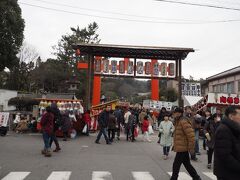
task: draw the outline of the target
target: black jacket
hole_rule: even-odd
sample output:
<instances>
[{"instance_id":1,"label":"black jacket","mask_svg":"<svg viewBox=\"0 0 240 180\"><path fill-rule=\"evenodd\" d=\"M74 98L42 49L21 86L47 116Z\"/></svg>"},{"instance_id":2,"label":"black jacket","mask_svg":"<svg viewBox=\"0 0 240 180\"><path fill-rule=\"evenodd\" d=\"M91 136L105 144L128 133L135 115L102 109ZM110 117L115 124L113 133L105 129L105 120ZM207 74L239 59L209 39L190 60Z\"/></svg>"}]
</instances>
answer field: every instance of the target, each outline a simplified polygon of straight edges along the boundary
<instances>
[{"instance_id":1,"label":"black jacket","mask_svg":"<svg viewBox=\"0 0 240 180\"><path fill-rule=\"evenodd\" d=\"M108 123L109 119L109 116L110 112L108 112L105 110L100 113L98 121L99 123L100 128L107 128Z\"/></svg>"},{"instance_id":2,"label":"black jacket","mask_svg":"<svg viewBox=\"0 0 240 180\"><path fill-rule=\"evenodd\" d=\"M231 120L226 119L222 121L222 122L219 126L216 131L215 137L214 160L214 174L218 177L224 180L239 180L240 178L240 125L237 123Z\"/></svg>"}]
</instances>

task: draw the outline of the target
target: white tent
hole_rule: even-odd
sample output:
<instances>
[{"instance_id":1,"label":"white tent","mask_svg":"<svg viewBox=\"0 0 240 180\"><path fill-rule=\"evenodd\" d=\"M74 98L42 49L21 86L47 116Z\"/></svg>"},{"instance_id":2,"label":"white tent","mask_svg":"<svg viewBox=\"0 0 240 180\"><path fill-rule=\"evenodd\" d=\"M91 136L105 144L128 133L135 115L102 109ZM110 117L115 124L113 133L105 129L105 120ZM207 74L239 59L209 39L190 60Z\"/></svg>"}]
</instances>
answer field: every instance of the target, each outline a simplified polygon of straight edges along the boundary
<instances>
[{"instance_id":1,"label":"white tent","mask_svg":"<svg viewBox=\"0 0 240 180\"><path fill-rule=\"evenodd\" d=\"M201 99L204 97L198 96L183 96L184 106L184 107L187 106L191 106L195 104Z\"/></svg>"}]
</instances>

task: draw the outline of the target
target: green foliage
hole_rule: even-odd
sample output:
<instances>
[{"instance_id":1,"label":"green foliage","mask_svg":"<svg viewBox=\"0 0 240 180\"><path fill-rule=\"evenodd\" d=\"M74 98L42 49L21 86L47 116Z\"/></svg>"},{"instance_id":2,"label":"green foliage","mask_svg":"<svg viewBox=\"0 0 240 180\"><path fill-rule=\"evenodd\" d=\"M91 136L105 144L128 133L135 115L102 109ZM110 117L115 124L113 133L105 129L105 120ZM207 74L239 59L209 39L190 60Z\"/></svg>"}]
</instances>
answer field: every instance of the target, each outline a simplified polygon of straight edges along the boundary
<instances>
[{"instance_id":1,"label":"green foliage","mask_svg":"<svg viewBox=\"0 0 240 180\"><path fill-rule=\"evenodd\" d=\"M76 94L77 97L84 97L86 93L87 70L78 70L77 67L77 62L80 61L86 61L86 57L80 56L82 57L76 57L75 55L75 51L72 47L73 44L82 43L91 43L91 44L100 42L99 35L97 34L98 26L96 22L93 22L86 27L82 29L79 28L79 26L76 28L71 27L72 33L72 34L63 35L57 46L54 47L55 53L53 53L57 56L57 60L66 63L66 67L72 74L70 75L76 75L76 76L80 82L80 90Z\"/></svg>"},{"instance_id":2,"label":"green foliage","mask_svg":"<svg viewBox=\"0 0 240 180\"><path fill-rule=\"evenodd\" d=\"M34 63L32 62L27 63L25 62L21 62L17 64L15 64L15 65L11 70L9 73L8 79L6 85L7 89L16 90L24 91L28 91L29 89L30 83L29 79L30 75L30 73L33 69L34 67Z\"/></svg>"},{"instance_id":3,"label":"green foliage","mask_svg":"<svg viewBox=\"0 0 240 180\"><path fill-rule=\"evenodd\" d=\"M89 44L99 43L100 41L100 39L98 39L99 35L97 34L96 33L98 29L98 26L96 22L92 22L94 23L89 24L87 28L80 29L79 26L76 28L71 27L72 33L71 35L67 34L68 35L63 35L61 39L58 43L58 45L54 47L55 53L54 53L57 57L57 59L63 61L67 62L70 67L70 68L75 67L78 60L75 55L75 51L72 47L73 44L82 43L91 43ZM85 58L81 59L79 60L85 60L83 59Z\"/></svg>"},{"instance_id":4,"label":"green foliage","mask_svg":"<svg viewBox=\"0 0 240 180\"><path fill-rule=\"evenodd\" d=\"M20 47L21 47L24 36L23 34L24 28L24 21L22 18L21 14L21 10L18 4L17 5L17 0L1 0L0 3L0 72L4 70L5 68L6 67L10 69L14 67L18 62L18 58L16 56L18 52Z\"/></svg>"},{"instance_id":5,"label":"green foliage","mask_svg":"<svg viewBox=\"0 0 240 180\"><path fill-rule=\"evenodd\" d=\"M177 100L178 96L178 95L175 89L171 88L165 89L167 88L161 88L160 93L160 100L162 101L175 102Z\"/></svg>"},{"instance_id":6,"label":"green foliage","mask_svg":"<svg viewBox=\"0 0 240 180\"><path fill-rule=\"evenodd\" d=\"M67 65L64 61L60 61L53 59L49 59L45 62L42 62L38 60L38 64L39 64L31 73L31 80L32 84L31 91L37 91L41 89L44 91L49 92L57 92L61 91L63 92L67 92L67 88L68 88L65 83L70 78L71 74L71 73Z\"/></svg>"},{"instance_id":7,"label":"green foliage","mask_svg":"<svg viewBox=\"0 0 240 180\"><path fill-rule=\"evenodd\" d=\"M139 81L134 79L126 78L102 78L102 89L101 93L105 95L109 101L110 100L111 100L119 98L119 99L123 97L126 100L132 102L142 102L142 98L141 98L136 94L138 93L142 93L151 91L150 90L149 84L150 85L149 81ZM145 96L144 99L146 98Z\"/></svg>"}]
</instances>

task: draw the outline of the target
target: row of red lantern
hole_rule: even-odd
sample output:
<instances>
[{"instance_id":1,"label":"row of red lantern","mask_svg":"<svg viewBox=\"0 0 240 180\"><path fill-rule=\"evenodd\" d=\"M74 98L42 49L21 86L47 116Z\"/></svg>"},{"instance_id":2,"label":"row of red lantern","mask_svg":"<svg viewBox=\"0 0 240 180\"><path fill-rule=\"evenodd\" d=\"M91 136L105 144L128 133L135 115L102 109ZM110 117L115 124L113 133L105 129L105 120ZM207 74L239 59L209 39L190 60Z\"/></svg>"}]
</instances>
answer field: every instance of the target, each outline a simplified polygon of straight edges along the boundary
<instances>
[{"instance_id":1,"label":"row of red lantern","mask_svg":"<svg viewBox=\"0 0 240 180\"><path fill-rule=\"evenodd\" d=\"M156 62L145 62L145 66L144 63L142 61L138 61L136 66L136 70L137 74L141 74L140 75L145 73L145 75L151 75L159 76L159 74L163 76L174 76L175 74L175 64L173 63L168 63L168 64L165 62L160 63ZM129 74L133 74L134 72L134 65L133 61L126 62L122 60L123 61L119 61L119 65L118 66L118 61L114 60L111 61L111 65L110 62L108 59L104 59L102 60L95 60L95 64L94 69L95 67L95 73L110 73L114 74L118 72L117 71L121 74L125 74L125 73Z\"/></svg>"}]
</instances>

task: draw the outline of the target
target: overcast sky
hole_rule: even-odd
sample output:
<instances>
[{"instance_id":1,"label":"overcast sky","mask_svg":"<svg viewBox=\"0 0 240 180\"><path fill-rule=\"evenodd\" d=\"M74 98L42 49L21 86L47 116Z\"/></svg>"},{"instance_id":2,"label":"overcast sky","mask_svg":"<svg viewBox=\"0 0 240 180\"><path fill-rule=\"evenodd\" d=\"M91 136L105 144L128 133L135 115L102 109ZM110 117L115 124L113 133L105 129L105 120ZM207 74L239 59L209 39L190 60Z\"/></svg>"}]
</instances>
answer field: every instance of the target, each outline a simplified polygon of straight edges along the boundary
<instances>
[{"instance_id":1,"label":"overcast sky","mask_svg":"<svg viewBox=\"0 0 240 180\"><path fill-rule=\"evenodd\" d=\"M70 27L77 27L84 28L90 23L94 21L98 23L99 27L98 33L103 44L111 44L155 46L182 47L193 48L197 51L190 53L183 63L183 75L188 78L191 75L194 79L205 78L220 72L240 65L240 11L184 5L150 0L18 0L22 9L22 15L25 20L25 41L35 47L43 60L54 56L51 54L53 51L52 46L56 45L61 36L71 32ZM236 8L240 8L240 3L236 0L175 0L180 1L191 2ZM217 23L216 21L221 21L223 20L237 20L239 21ZM72 12L74 14L55 11L53 9ZM69 6L63 6L59 4L65 4ZM29 5L39 6L41 7L34 7ZM44 9L42 8L52 8L50 9Z\"/></svg>"}]
</instances>

